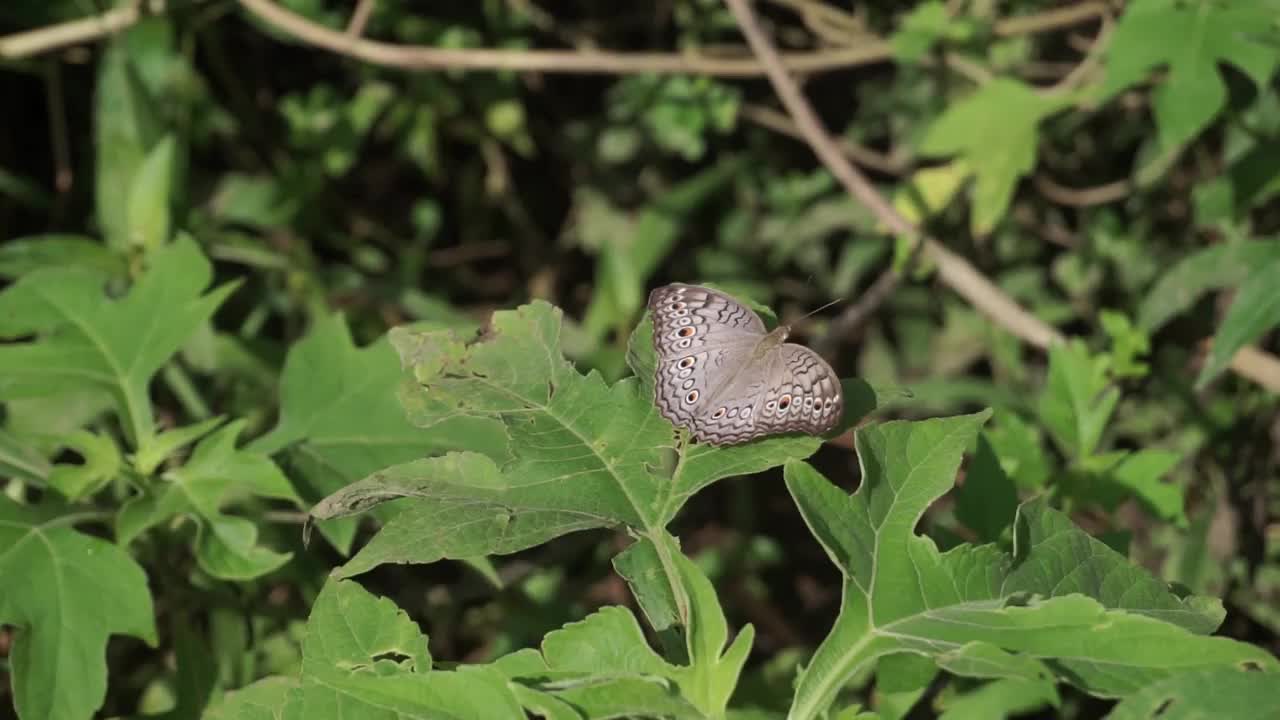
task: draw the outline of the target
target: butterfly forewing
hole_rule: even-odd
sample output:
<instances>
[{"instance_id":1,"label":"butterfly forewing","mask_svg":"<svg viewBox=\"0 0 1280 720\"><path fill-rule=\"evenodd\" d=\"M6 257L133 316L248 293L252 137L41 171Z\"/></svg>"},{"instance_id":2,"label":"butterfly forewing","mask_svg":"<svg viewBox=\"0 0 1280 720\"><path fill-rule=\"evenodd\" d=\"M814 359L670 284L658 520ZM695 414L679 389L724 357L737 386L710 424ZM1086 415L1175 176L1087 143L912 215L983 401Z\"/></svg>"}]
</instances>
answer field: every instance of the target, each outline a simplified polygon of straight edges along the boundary
<instances>
[{"instance_id":1,"label":"butterfly forewing","mask_svg":"<svg viewBox=\"0 0 1280 720\"><path fill-rule=\"evenodd\" d=\"M654 344L657 356L655 400L662 415L675 424L693 430L693 423L717 389L713 385L733 376L736 367L765 333L764 325L752 311L731 298L704 287L679 284L672 284L654 290L650 296L648 306L654 321Z\"/></svg>"},{"instance_id":2,"label":"butterfly forewing","mask_svg":"<svg viewBox=\"0 0 1280 720\"><path fill-rule=\"evenodd\" d=\"M785 432L821 433L836 425L843 407L839 381L830 367L816 353L799 345L779 343L761 353L767 330L757 314L732 298L705 287L675 284L653 290L648 305L654 320L654 345L657 356L655 401L661 414L674 424L689 429L697 441L722 446Z\"/></svg>"}]
</instances>

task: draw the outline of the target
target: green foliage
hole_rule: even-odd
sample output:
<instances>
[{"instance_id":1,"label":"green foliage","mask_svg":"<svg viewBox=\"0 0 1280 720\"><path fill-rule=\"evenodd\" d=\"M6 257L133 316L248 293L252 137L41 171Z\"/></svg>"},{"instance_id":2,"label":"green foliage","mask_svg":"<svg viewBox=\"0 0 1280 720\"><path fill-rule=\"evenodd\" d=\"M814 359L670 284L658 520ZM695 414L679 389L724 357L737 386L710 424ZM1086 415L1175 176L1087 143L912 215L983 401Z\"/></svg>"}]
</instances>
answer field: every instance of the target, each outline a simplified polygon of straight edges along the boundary
<instances>
[{"instance_id":1,"label":"green foliage","mask_svg":"<svg viewBox=\"0 0 1280 720\"><path fill-rule=\"evenodd\" d=\"M660 6L372 3L289 0L144 3L0 2L0 60L7 125L28 130L0 148L0 708L22 719L152 718L725 718L1272 717L1277 711L1280 568L1276 453L1280 155L1280 9L1273 0L858 4L779 0L753 6L824 125L885 198L969 265L913 253L877 209L854 199L814 155L742 46L742 29L722 0L678 0ZM843 378L847 415L830 437L780 436L722 449L693 443L655 410L650 289L677 279L724 288L825 355ZM832 322L891 268L902 281L859 323ZM1025 341L1028 323L1053 327L1064 339L1042 347Z\"/></svg>"},{"instance_id":2,"label":"green foliage","mask_svg":"<svg viewBox=\"0 0 1280 720\"><path fill-rule=\"evenodd\" d=\"M927 156L955 156L953 183L962 183L968 176L973 178L971 231L975 234L988 234L1006 214L1011 203L1015 184L1034 168L1039 123L1066 105L1065 99L1038 93L1026 85L1012 80L998 79L982 87L972 96L956 103L933 122L922 138L919 151Z\"/></svg>"},{"instance_id":3,"label":"green foliage","mask_svg":"<svg viewBox=\"0 0 1280 720\"><path fill-rule=\"evenodd\" d=\"M1227 88L1216 65L1221 62L1233 64L1260 86L1265 85L1280 59L1280 48L1270 47L1255 34L1273 20L1273 11L1263 3L1183 3L1172 0L1140 0L1127 9L1116 29L1107 60L1107 75L1102 91L1109 95L1145 79L1152 70L1165 67L1169 74L1153 94L1153 106L1161 149L1175 152L1208 125L1227 103Z\"/></svg>"},{"instance_id":4,"label":"green foliage","mask_svg":"<svg viewBox=\"0 0 1280 720\"><path fill-rule=\"evenodd\" d=\"M107 692L105 650L109 634L130 634L156 646L157 638L153 610L144 570L124 550L104 540L77 531L72 525L87 519L51 502L31 509L6 498L0 499L0 575L24 581L7 583L0 599L0 623L17 627L8 661L12 676L14 705L21 716L66 720L91 717L92 710L100 705ZM66 683L68 677L80 678L80 683Z\"/></svg>"}]
</instances>

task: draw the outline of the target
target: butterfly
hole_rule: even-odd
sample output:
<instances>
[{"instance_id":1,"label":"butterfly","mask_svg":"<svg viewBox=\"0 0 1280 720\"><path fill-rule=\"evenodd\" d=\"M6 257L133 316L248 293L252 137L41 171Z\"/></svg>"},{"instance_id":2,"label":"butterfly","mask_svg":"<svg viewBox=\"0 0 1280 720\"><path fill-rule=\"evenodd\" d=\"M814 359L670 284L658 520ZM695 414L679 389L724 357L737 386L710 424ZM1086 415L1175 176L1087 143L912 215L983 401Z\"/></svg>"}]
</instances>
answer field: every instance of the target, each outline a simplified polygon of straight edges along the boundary
<instances>
[{"instance_id":1,"label":"butterfly","mask_svg":"<svg viewBox=\"0 0 1280 720\"><path fill-rule=\"evenodd\" d=\"M757 314L731 297L708 287L675 283L652 290L647 304L654 323L653 342L657 357L654 397L659 413L675 425L688 429L697 442L718 446L736 444L771 435L794 432L820 435L832 429L842 417L843 399L840 381L830 365L811 349L786 341L791 327L782 325L769 332Z\"/></svg>"}]
</instances>

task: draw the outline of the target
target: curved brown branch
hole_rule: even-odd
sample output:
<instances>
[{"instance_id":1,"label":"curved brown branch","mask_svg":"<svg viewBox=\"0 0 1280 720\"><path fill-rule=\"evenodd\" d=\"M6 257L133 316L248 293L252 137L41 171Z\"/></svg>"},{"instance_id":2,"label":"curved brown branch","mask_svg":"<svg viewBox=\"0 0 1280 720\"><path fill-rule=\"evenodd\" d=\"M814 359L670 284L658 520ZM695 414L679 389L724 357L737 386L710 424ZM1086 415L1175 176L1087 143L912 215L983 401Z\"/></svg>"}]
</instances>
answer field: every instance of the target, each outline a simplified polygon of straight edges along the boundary
<instances>
[{"instance_id":1,"label":"curved brown branch","mask_svg":"<svg viewBox=\"0 0 1280 720\"><path fill-rule=\"evenodd\" d=\"M1128 180L1115 181L1094 187L1080 189L1070 188L1059 184L1041 172L1033 177L1033 182L1037 189L1047 198L1057 204L1075 207L1087 207L1110 203L1123 199L1131 193L1134 187L1133 183Z\"/></svg>"},{"instance_id":2,"label":"curved brown branch","mask_svg":"<svg viewBox=\"0 0 1280 720\"><path fill-rule=\"evenodd\" d=\"M357 37L363 34L365 28L372 13L377 0L359 0L357 5L349 20L348 24L345 31L348 36Z\"/></svg>"},{"instance_id":3,"label":"curved brown branch","mask_svg":"<svg viewBox=\"0 0 1280 720\"><path fill-rule=\"evenodd\" d=\"M141 2L134 1L124 6L85 18L0 37L0 59L13 60L23 59L61 48L86 42L119 32L138 22L143 15Z\"/></svg>"},{"instance_id":4,"label":"curved brown branch","mask_svg":"<svg viewBox=\"0 0 1280 720\"><path fill-rule=\"evenodd\" d=\"M828 134L794 81L780 63L776 52L761 30L746 0L725 0L752 48L765 67L772 85L813 151L851 195L866 205L878 219L896 233L911 237L917 236L917 229L896 211L859 171L851 165ZM998 324L1032 345L1044 348L1064 338L1059 331L1025 310L962 257L930 238L922 237L923 253L936 264L941 280ZM1280 393L1280 359L1253 347L1246 347L1237 352L1231 363L1232 370L1274 392ZM881 278L875 285L891 286L896 280ZM889 294L881 288L877 293Z\"/></svg>"},{"instance_id":5,"label":"curved brown branch","mask_svg":"<svg viewBox=\"0 0 1280 720\"><path fill-rule=\"evenodd\" d=\"M284 8L272 0L238 0L241 6L262 20L311 45L377 65L415 70L501 70L588 74L684 73L733 77L750 77L763 75L765 70L754 57L711 57L697 54L611 52L592 50L520 50L462 49L403 45L359 38L322 26ZM893 56L890 47L883 42L823 51L791 53L780 60L789 70L808 73L822 72L886 61Z\"/></svg>"},{"instance_id":6,"label":"curved brown branch","mask_svg":"<svg viewBox=\"0 0 1280 720\"><path fill-rule=\"evenodd\" d=\"M994 29L997 36L1008 37L1039 33L1054 30L1088 21L1097 18L1109 18L1112 13L1111 8L1104 2L1087 2L1020 17L1003 19L996 23Z\"/></svg>"},{"instance_id":7,"label":"curved brown branch","mask_svg":"<svg viewBox=\"0 0 1280 720\"><path fill-rule=\"evenodd\" d=\"M840 141L840 150L856 163L890 175L901 175L908 170L907 164L890 154L882 153L846 139ZM803 141L804 137L788 115L764 106L749 104L744 104L739 110L739 116L768 129Z\"/></svg>"},{"instance_id":8,"label":"curved brown branch","mask_svg":"<svg viewBox=\"0 0 1280 720\"><path fill-rule=\"evenodd\" d=\"M746 0L725 0L752 48L766 69L771 83L809 145L821 161L853 196L870 209L877 218L896 234L916 238L919 231L896 210L844 156L827 132L795 82L788 74L771 42L765 37ZM930 238L920 238L923 253L935 264L941 279L976 308L1019 337L1039 347L1045 347L1063 338L1058 331L1025 310L964 259ZM899 279L886 279L875 284L891 291ZM850 308L865 313L862 307Z\"/></svg>"}]
</instances>

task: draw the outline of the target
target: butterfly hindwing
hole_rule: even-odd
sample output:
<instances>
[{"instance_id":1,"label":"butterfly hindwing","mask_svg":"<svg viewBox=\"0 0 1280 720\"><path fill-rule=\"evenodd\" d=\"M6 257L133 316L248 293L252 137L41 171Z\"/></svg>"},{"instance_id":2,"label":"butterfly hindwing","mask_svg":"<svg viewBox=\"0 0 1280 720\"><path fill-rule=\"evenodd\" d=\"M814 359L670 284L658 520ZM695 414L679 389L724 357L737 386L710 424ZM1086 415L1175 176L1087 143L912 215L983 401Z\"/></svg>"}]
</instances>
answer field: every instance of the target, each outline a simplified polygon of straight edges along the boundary
<instances>
[{"instance_id":1,"label":"butterfly hindwing","mask_svg":"<svg viewBox=\"0 0 1280 720\"><path fill-rule=\"evenodd\" d=\"M780 346L776 351L779 355L778 362L769 379L769 386L761 399L757 424L762 435L783 432L802 432L818 435L828 432L839 422L843 412L842 388L839 379L828 363L812 350L800 345L788 343Z\"/></svg>"}]
</instances>

